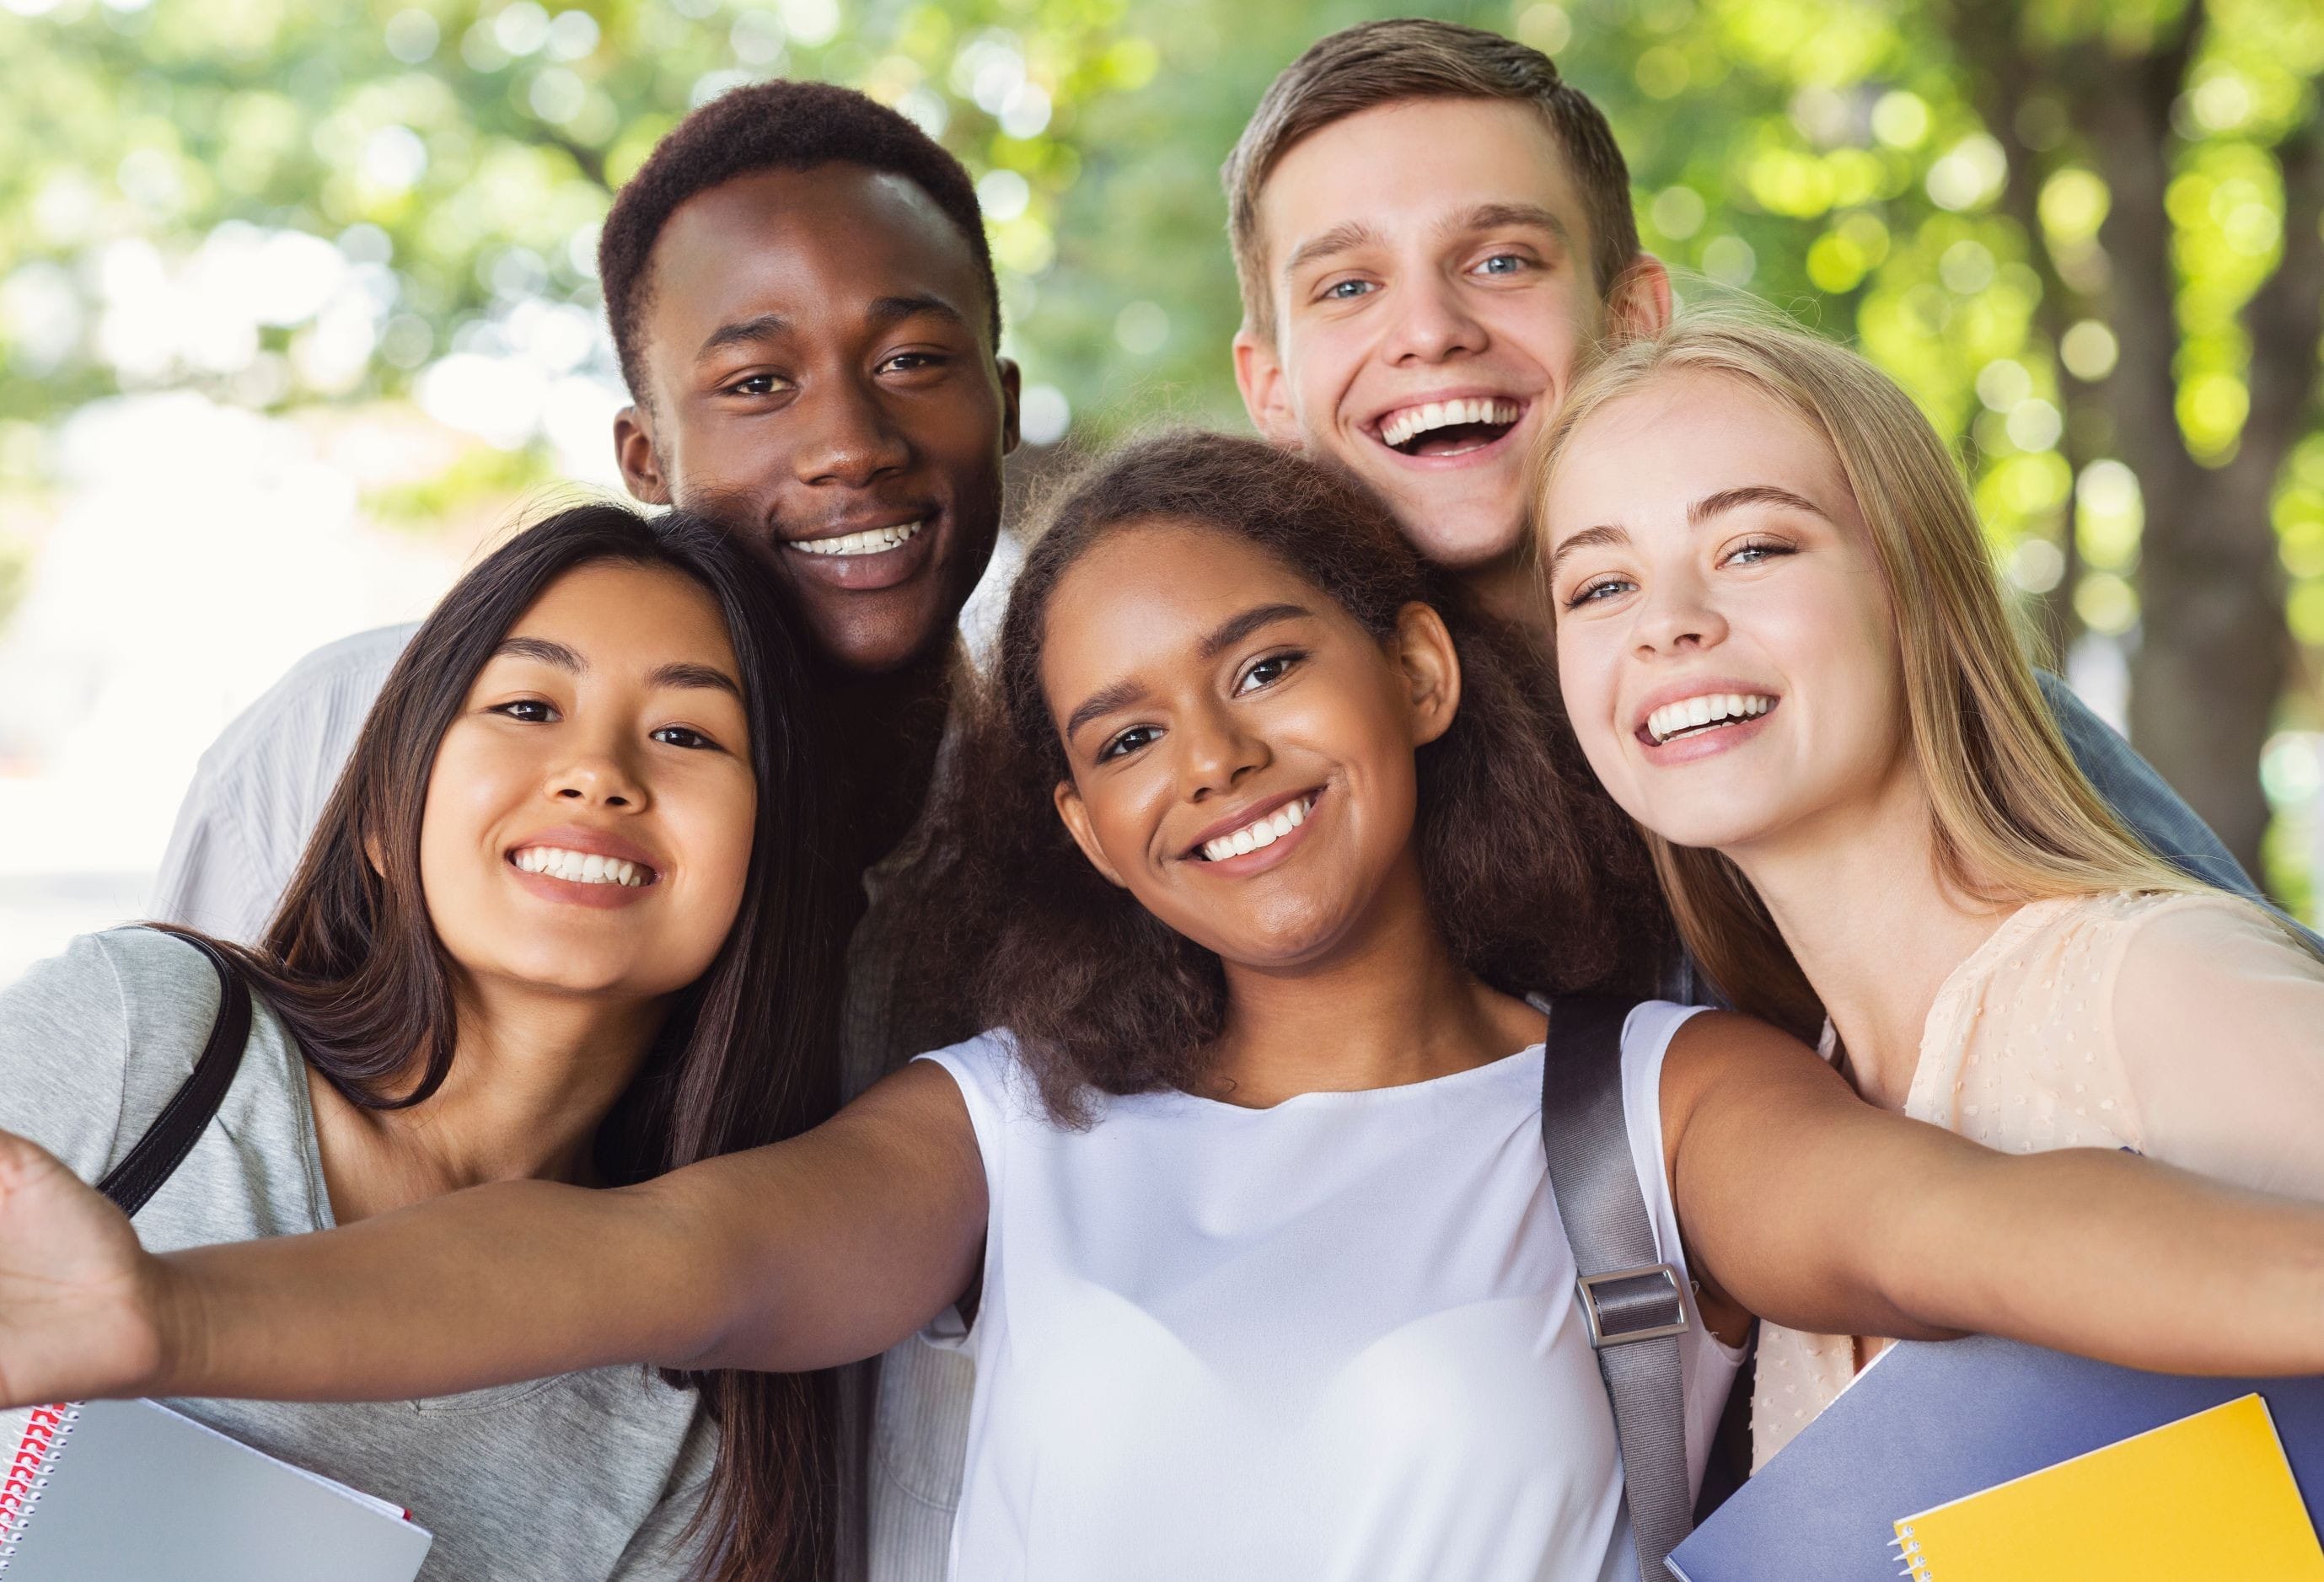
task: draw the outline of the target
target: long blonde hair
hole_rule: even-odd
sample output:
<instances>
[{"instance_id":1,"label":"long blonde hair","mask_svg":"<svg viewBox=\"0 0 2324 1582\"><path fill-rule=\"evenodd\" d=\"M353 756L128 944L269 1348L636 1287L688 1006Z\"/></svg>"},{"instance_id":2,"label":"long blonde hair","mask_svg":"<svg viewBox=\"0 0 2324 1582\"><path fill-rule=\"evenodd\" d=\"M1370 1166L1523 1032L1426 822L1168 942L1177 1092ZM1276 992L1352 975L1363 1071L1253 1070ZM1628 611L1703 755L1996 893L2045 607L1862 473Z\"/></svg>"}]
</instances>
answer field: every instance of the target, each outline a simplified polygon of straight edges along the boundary
<instances>
[{"instance_id":1,"label":"long blonde hair","mask_svg":"<svg viewBox=\"0 0 2324 1582\"><path fill-rule=\"evenodd\" d=\"M1579 432L1603 406L1673 373L1712 374L1748 384L1806 422L1827 440L1868 529L1898 632L1910 745L1931 808L1934 851L1941 877L1964 893L1997 905L2123 889L2185 892L2209 889L2155 857L2119 821L2077 768L2043 700L2014 626L1960 467L1909 395L1860 354L1791 326L1727 309L1684 314L1662 332L1611 345L1581 379L1544 439L1536 462L1535 543L1545 565L1548 529L1538 505ZM1677 846L1645 832L1683 937L1711 978L1737 1007L1794 1029L1814 1027L1823 1008L1761 900L1736 864L1714 850Z\"/></svg>"}]
</instances>

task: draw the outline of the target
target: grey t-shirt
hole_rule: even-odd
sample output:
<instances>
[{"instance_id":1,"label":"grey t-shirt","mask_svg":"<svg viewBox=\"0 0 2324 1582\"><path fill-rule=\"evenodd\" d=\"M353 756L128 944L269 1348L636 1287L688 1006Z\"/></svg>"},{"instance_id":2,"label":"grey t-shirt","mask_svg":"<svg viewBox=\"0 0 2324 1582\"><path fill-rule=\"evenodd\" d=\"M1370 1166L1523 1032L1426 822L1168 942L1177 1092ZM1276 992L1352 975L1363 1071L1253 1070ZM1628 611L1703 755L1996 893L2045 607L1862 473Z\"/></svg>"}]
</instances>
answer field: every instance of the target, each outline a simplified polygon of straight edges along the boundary
<instances>
[{"instance_id":1,"label":"grey t-shirt","mask_svg":"<svg viewBox=\"0 0 2324 1582\"><path fill-rule=\"evenodd\" d=\"M650 1582L687 1576L691 1550L678 1541L697 1506L715 1453L715 1430L690 1392L670 1388L644 1369L620 1367L420 1402L349 1405L174 1400L175 1407L260 1449L405 1507L435 1536L421 1582ZM94 1182L132 1148L190 1072L217 1013L218 984L209 961L188 943L148 929L124 929L83 937L0 994L0 1127L39 1141L83 1178ZM254 1001L251 1038L221 1108L177 1171L135 1217L142 1243L155 1251L330 1228L332 1224L301 1056L269 1008Z\"/></svg>"}]
</instances>

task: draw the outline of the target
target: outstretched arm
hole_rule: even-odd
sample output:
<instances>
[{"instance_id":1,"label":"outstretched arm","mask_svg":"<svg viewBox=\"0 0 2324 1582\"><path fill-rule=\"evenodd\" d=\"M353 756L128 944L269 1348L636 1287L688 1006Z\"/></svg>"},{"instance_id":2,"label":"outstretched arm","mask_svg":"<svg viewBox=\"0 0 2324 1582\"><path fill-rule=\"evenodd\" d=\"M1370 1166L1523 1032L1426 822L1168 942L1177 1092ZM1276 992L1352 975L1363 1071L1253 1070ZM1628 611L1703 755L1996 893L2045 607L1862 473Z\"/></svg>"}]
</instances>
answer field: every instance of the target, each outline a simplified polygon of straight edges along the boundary
<instances>
[{"instance_id":1,"label":"outstretched arm","mask_svg":"<svg viewBox=\"0 0 2324 1582\"><path fill-rule=\"evenodd\" d=\"M597 1191L533 1181L480 1187L332 1232L216 1246L158 1258L139 1250L128 1222L45 1154L20 1139L0 1136L0 1396L11 1403L143 1393L319 1400L393 1399L443 1393L618 1362L805 1371L876 1354L914 1330L966 1288L983 1242L985 1183L966 1108L949 1074L923 1062L885 1081L820 1128L781 1144L705 1162L635 1188Z\"/></svg>"},{"instance_id":2,"label":"outstretched arm","mask_svg":"<svg viewBox=\"0 0 2324 1582\"><path fill-rule=\"evenodd\" d=\"M1792 1327L1827 1333L1934 1338L1970 1330L1998 1334L2131 1366L2176 1373L2279 1375L2324 1372L2324 1207L2243 1191L2126 1154L2090 1149L2007 1155L1865 1103L1803 1044L1762 1025L1729 1014L1704 1013L1683 1027L1666 1060L1663 1094L1666 1147L1692 1265L1756 1313Z\"/></svg>"}]
</instances>

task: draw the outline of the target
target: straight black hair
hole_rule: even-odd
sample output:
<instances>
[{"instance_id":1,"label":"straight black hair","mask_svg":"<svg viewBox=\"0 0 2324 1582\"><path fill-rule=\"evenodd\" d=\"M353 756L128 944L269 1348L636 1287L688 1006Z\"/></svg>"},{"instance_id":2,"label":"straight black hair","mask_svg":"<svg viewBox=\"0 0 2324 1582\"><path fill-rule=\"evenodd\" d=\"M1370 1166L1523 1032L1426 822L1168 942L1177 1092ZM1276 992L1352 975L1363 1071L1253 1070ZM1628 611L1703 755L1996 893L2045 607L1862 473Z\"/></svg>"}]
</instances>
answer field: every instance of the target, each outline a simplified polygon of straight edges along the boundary
<instances>
[{"instance_id":1,"label":"straight black hair","mask_svg":"<svg viewBox=\"0 0 2324 1582\"><path fill-rule=\"evenodd\" d=\"M420 831L432 764L476 676L522 613L568 572L605 561L673 570L704 588L720 612L742 680L758 804L747 877L735 922L709 969L678 995L638 1075L599 1127L595 1164L607 1182L631 1183L705 1158L779 1140L812 1127L837 1108L835 904L815 703L790 609L772 571L736 538L682 512L650 519L622 504L595 503L561 510L513 538L464 575L423 622L389 674L261 947L233 952L312 1066L354 1104L385 1110L425 1103L449 1074L456 1043L451 965L430 923L420 877ZM699 1387L723 1430L720 1453L696 1531L699 1575L724 1581L820 1574L828 1565L832 1395L829 1377L724 1371L668 1378Z\"/></svg>"}]
</instances>

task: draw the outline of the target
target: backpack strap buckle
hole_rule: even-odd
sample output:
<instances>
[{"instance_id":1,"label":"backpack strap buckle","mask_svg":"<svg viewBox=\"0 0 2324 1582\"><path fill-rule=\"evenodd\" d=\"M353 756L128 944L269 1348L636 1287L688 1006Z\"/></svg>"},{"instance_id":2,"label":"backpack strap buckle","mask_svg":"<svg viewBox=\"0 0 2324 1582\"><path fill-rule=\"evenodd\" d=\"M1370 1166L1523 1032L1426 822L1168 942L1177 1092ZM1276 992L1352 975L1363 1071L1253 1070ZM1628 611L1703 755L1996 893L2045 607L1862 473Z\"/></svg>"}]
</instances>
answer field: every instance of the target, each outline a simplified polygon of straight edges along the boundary
<instances>
[{"instance_id":1,"label":"backpack strap buckle","mask_svg":"<svg viewBox=\"0 0 2324 1582\"><path fill-rule=\"evenodd\" d=\"M1677 1335L1689 1329L1679 1277L1674 1266L1665 1263L1578 1277L1577 1286L1593 1350Z\"/></svg>"}]
</instances>

